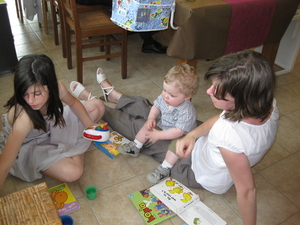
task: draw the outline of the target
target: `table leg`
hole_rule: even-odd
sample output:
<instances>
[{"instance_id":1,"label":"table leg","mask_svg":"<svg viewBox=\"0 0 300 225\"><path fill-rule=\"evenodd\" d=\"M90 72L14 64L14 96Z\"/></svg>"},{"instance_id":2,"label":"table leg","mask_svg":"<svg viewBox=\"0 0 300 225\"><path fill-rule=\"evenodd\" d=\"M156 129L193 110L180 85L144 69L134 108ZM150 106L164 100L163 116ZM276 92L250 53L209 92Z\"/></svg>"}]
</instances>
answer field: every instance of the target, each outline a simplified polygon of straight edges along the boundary
<instances>
[{"instance_id":1,"label":"table leg","mask_svg":"<svg viewBox=\"0 0 300 225\"><path fill-rule=\"evenodd\" d=\"M262 52L262 54L268 58L270 63L271 63L272 66L274 66L276 57L280 42L276 43L274 43L263 45Z\"/></svg>"},{"instance_id":2,"label":"table leg","mask_svg":"<svg viewBox=\"0 0 300 225\"><path fill-rule=\"evenodd\" d=\"M180 64L184 63L189 64L189 65L194 67L196 70L197 66L197 59L193 60L188 60L178 59L178 64Z\"/></svg>"},{"instance_id":3,"label":"table leg","mask_svg":"<svg viewBox=\"0 0 300 225\"><path fill-rule=\"evenodd\" d=\"M278 42L279 43L274 43L263 45L262 52L262 54L268 58L272 66L274 66L277 53L279 46L280 43ZM188 60L178 59L178 64L186 63L192 66L196 69L197 67L197 59L195 60Z\"/></svg>"}]
</instances>

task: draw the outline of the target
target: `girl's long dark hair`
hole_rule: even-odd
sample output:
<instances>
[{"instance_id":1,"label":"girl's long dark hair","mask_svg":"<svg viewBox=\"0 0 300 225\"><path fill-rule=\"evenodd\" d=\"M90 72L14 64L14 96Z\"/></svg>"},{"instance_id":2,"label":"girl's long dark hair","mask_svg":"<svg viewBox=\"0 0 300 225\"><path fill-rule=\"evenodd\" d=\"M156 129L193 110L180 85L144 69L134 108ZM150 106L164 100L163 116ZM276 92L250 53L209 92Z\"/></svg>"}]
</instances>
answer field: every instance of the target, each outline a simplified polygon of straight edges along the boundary
<instances>
[{"instance_id":1,"label":"girl's long dark hair","mask_svg":"<svg viewBox=\"0 0 300 225\"><path fill-rule=\"evenodd\" d=\"M53 62L48 56L44 55L27 55L20 59L17 65L15 70L14 83L14 94L7 102L4 106L9 110L14 106L14 112L13 125L21 111L19 105L27 113L33 123L34 128L40 130L47 131L46 120L50 120L54 120L54 126L65 126L65 121L63 117L63 105L59 97L59 92L57 79ZM46 102L47 106L47 117L45 121L45 119L39 110L34 110L28 105L24 99L24 96L30 86L40 86L40 85L44 86L46 85L48 89L49 95L48 101Z\"/></svg>"}]
</instances>

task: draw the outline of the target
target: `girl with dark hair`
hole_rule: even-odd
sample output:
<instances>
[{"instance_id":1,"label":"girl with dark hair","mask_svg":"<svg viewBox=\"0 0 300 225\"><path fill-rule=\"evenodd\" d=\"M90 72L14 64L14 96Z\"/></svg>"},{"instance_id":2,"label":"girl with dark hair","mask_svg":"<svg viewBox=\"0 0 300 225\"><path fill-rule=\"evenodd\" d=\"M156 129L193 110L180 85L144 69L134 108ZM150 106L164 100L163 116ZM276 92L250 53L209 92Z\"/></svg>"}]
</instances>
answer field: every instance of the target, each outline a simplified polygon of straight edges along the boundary
<instances>
[{"instance_id":1,"label":"girl with dark hair","mask_svg":"<svg viewBox=\"0 0 300 225\"><path fill-rule=\"evenodd\" d=\"M104 105L100 100L91 98L86 101L81 102L73 96L61 82L57 81L54 65L51 59L45 55L27 55L20 59L16 67L14 79L14 94L5 105L8 109L7 113L2 115L3 127L3 131L6 142L2 153L0 156L0 187L1 187L8 173L25 181L30 182L42 178L42 173L64 182L71 182L80 178L83 173L84 152L87 150L91 142L82 138L82 133L85 127L96 125L94 121L99 121L103 116L105 109Z\"/></svg>"}]
</instances>

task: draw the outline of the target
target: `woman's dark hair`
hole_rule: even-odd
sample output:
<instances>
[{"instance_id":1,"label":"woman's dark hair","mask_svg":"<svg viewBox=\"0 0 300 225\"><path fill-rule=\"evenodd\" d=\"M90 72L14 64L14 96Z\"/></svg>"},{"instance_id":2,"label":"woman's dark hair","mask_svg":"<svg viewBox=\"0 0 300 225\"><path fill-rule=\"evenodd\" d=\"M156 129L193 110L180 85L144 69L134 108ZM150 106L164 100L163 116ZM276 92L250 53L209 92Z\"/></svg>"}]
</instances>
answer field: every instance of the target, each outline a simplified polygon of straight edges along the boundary
<instances>
[{"instance_id":1,"label":"woman's dark hair","mask_svg":"<svg viewBox=\"0 0 300 225\"><path fill-rule=\"evenodd\" d=\"M205 75L205 80L212 78L216 78L216 83L214 96L218 99L226 100L226 94L230 94L235 100L235 107L225 113L225 118L226 118L232 121L240 121L246 118L257 118L263 121L269 116L273 101L275 86L275 76L271 65L266 57L259 53L251 50L247 50L224 56L214 63Z\"/></svg>"},{"instance_id":2,"label":"woman's dark hair","mask_svg":"<svg viewBox=\"0 0 300 225\"><path fill-rule=\"evenodd\" d=\"M47 120L54 120L54 126L65 126L65 121L63 117L63 105L59 97L59 92L57 79L53 62L48 56L40 54L42 55L27 55L21 58L18 63L15 70L14 81L14 94L8 101L4 106L9 110L14 106L14 113L13 124L21 112L21 111L18 105L22 107L28 115L32 121L35 129L42 130L46 132L46 121L42 115L39 110L34 110L28 105L24 99L24 96L30 86L47 86L49 94L48 102L46 102L47 106Z\"/></svg>"}]
</instances>

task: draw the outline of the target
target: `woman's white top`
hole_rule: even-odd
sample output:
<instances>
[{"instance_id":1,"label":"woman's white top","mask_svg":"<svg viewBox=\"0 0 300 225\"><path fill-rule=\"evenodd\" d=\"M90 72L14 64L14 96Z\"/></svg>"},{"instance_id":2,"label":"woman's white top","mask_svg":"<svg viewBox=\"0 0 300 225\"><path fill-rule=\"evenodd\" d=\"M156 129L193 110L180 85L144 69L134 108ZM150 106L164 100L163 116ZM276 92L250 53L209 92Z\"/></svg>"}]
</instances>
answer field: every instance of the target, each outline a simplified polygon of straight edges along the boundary
<instances>
[{"instance_id":1,"label":"woman's white top","mask_svg":"<svg viewBox=\"0 0 300 225\"><path fill-rule=\"evenodd\" d=\"M218 194L224 193L233 185L233 181L219 149L219 147L223 148L235 153L244 153L248 158L251 167L260 161L266 153L271 147L275 139L278 126L279 113L276 105L276 101L274 98L273 105L273 111L269 119L263 125L254 125L244 122L233 122L224 118L225 111L223 111L220 117L212 127L208 135L201 137L196 141L194 149L192 152L192 169L195 174L196 181L209 191Z\"/></svg>"}]
</instances>

